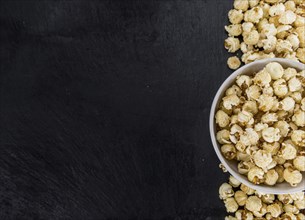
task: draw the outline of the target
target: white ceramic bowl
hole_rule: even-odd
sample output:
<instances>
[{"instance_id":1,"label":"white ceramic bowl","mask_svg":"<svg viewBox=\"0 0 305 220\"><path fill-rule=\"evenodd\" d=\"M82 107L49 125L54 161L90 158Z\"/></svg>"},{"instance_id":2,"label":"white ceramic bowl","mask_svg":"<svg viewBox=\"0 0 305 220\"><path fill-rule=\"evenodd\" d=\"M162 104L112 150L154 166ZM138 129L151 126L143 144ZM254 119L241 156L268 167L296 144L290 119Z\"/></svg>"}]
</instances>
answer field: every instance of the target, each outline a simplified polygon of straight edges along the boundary
<instances>
[{"instance_id":1,"label":"white ceramic bowl","mask_svg":"<svg viewBox=\"0 0 305 220\"><path fill-rule=\"evenodd\" d=\"M210 132L212 143L218 157L227 170L232 175L238 180L249 187L263 193L274 194L285 194L290 193L299 192L305 189L305 175L303 171L303 178L302 182L295 187L290 186L289 184L285 182L272 186L264 185L266 184L256 185L248 181L246 176L239 174L237 167L237 161L233 160L231 161L224 158L220 150L220 145L216 139L216 133L215 114L217 110L219 104L227 88L229 88L234 82L237 76L242 74L251 75L261 70L269 63L274 61L279 63L285 68L292 67L298 70L305 70L305 65L301 63L287 59L275 58L270 59L265 59L256 61L249 64L245 65L234 72L226 79L218 90L213 101L210 113L210 119L209 124L210 128Z\"/></svg>"}]
</instances>

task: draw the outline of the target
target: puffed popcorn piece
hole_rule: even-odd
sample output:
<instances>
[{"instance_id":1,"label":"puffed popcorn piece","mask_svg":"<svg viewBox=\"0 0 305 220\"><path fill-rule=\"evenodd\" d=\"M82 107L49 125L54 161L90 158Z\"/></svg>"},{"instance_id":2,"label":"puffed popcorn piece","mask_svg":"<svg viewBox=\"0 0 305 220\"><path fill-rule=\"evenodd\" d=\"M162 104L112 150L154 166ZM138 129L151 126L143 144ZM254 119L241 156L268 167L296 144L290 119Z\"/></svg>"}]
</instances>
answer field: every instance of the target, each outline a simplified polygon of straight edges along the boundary
<instances>
[{"instance_id":1,"label":"puffed popcorn piece","mask_svg":"<svg viewBox=\"0 0 305 220\"><path fill-rule=\"evenodd\" d=\"M251 22L244 22L240 25L242 25L242 31L245 32L249 32L254 29L254 24Z\"/></svg>"},{"instance_id":2,"label":"puffed popcorn piece","mask_svg":"<svg viewBox=\"0 0 305 220\"><path fill-rule=\"evenodd\" d=\"M271 53L269 52L274 52L276 48L277 42L277 38L274 36L267 36L267 38L262 40L261 39L262 45L262 46L265 51L266 52Z\"/></svg>"},{"instance_id":3,"label":"puffed popcorn piece","mask_svg":"<svg viewBox=\"0 0 305 220\"><path fill-rule=\"evenodd\" d=\"M248 174L249 170L256 165L253 165L255 164L249 161L241 161L238 165L238 172L241 174Z\"/></svg>"},{"instance_id":4,"label":"puffed popcorn piece","mask_svg":"<svg viewBox=\"0 0 305 220\"><path fill-rule=\"evenodd\" d=\"M273 84L274 94L279 97L281 98L286 96L288 92L288 87L285 80L283 79L280 79L276 80Z\"/></svg>"},{"instance_id":5,"label":"puffed popcorn piece","mask_svg":"<svg viewBox=\"0 0 305 220\"><path fill-rule=\"evenodd\" d=\"M233 24L240 24L243 19L244 16L242 10L239 10L233 9L229 11L228 15L229 21Z\"/></svg>"},{"instance_id":6,"label":"puffed popcorn piece","mask_svg":"<svg viewBox=\"0 0 305 220\"><path fill-rule=\"evenodd\" d=\"M229 57L227 61L227 64L230 69L235 70L239 68L241 64L241 63L240 59L236 56L231 56L233 57Z\"/></svg>"},{"instance_id":7,"label":"puffed popcorn piece","mask_svg":"<svg viewBox=\"0 0 305 220\"><path fill-rule=\"evenodd\" d=\"M231 143L230 138L230 132L228 130L224 129L219 131L218 131L216 135L216 137L217 141L221 144L229 144Z\"/></svg>"},{"instance_id":8,"label":"puffed popcorn piece","mask_svg":"<svg viewBox=\"0 0 305 220\"><path fill-rule=\"evenodd\" d=\"M233 36L234 37L238 36L242 34L242 28L241 24L230 24L232 25L225 26L225 30L228 32L229 36Z\"/></svg>"},{"instance_id":9,"label":"puffed popcorn piece","mask_svg":"<svg viewBox=\"0 0 305 220\"><path fill-rule=\"evenodd\" d=\"M234 198L228 198L224 200L224 202L227 212L232 213L236 212L237 211L239 206L238 205Z\"/></svg>"},{"instance_id":10,"label":"puffed popcorn piece","mask_svg":"<svg viewBox=\"0 0 305 220\"><path fill-rule=\"evenodd\" d=\"M234 197L236 201L239 206L244 206L246 202L248 197L246 193L240 190L239 190L235 192Z\"/></svg>"},{"instance_id":11,"label":"puffed popcorn piece","mask_svg":"<svg viewBox=\"0 0 305 220\"><path fill-rule=\"evenodd\" d=\"M289 167L284 170L283 176L286 182L287 182L292 186L294 187L298 185L302 180L302 175L299 170L295 170L291 167Z\"/></svg>"},{"instance_id":12,"label":"puffed popcorn piece","mask_svg":"<svg viewBox=\"0 0 305 220\"><path fill-rule=\"evenodd\" d=\"M257 30L252 30L249 32L244 32L243 34L243 38L244 42L248 45L254 45L258 43L260 38L260 36Z\"/></svg>"},{"instance_id":13,"label":"puffed popcorn piece","mask_svg":"<svg viewBox=\"0 0 305 220\"><path fill-rule=\"evenodd\" d=\"M279 217L282 213L282 208L278 203L274 203L272 204L267 206L267 212L270 213L273 218L275 218Z\"/></svg>"},{"instance_id":14,"label":"puffed popcorn piece","mask_svg":"<svg viewBox=\"0 0 305 220\"><path fill-rule=\"evenodd\" d=\"M228 110L233 110L231 109L235 106L238 106L241 102L240 98L235 94L230 95L226 96L223 99L222 97L223 103L224 108Z\"/></svg>"},{"instance_id":15,"label":"puffed popcorn piece","mask_svg":"<svg viewBox=\"0 0 305 220\"><path fill-rule=\"evenodd\" d=\"M293 160L293 164L296 169L302 172L304 172L305 170L305 156L298 156Z\"/></svg>"},{"instance_id":16,"label":"puffed popcorn piece","mask_svg":"<svg viewBox=\"0 0 305 220\"><path fill-rule=\"evenodd\" d=\"M261 90L259 86L255 85L251 85L250 87L246 89L246 95L249 101L250 100L256 100L260 97L261 93Z\"/></svg>"},{"instance_id":17,"label":"puffed popcorn piece","mask_svg":"<svg viewBox=\"0 0 305 220\"><path fill-rule=\"evenodd\" d=\"M247 200L245 205L246 209L247 209L252 212L259 211L260 211L260 210L262 207L262 203L261 199L260 199L256 196L250 196Z\"/></svg>"},{"instance_id":18,"label":"puffed popcorn piece","mask_svg":"<svg viewBox=\"0 0 305 220\"><path fill-rule=\"evenodd\" d=\"M273 93L273 88L270 86L266 86L262 88L262 93L266 95L273 96L274 92Z\"/></svg>"},{"instance_id":19,"label":"puffed popcorn piece","mask_svg":"<svg viewBox=\"0 0 305 220\"><path fill-rule=\"evenodd\" d=\"M236 150L234 146L235 145L230 144L226 144L221 146L221 151L223 155L224 155L226 159L231 160L235 158L236 156Z\"/></svg>"},{"instance_id":20,"label":"puffed popcorn piece","mask_svg":"<svg viewBox=\"0 0 305 220\"><path fill-rule=\"evenodd\" d=\"M302 210L300 209L305 209L305 199L303 198L304 199L296 200L294 201L294 205L295 205L297 209Z\"/></svg>"},{"instance_id":21,"label":"puffed popcorn piece","mask_svg":"<svg viewBox=\"0 0 305 220\"><path fill-rule=\"evenodd\" d=\"M281 101L280 102L280 109L284 110L285 111L292 111L294 109L295 105L295 100L292 98L288 96L286 97Z\"/></svg>"},{"instance_id":22,"label":"puffed popcorn piece","mask_svg":"<svg viewBox=\"0 0 305 220\"><path fill-rule=\"evenodd\" d=\"M215 116L216 122L220 127L224 127L228 126L230 122L230 118L224 111L220 110L218 110Z\"/></svg>"},{"instance_id":23,"label":"puffed popcorn piece","mask_svg":"<svg viewBox=\"0 0 305 220\"><path fill-rule=\"evenodd\" d=\"M291 1L286 1L284 4L286 10L289 10L294 12L296 9L296 5L294 1L290 0Z\"/></svg>"},{"instance_id":24,"label":"puffed popcorn piece","mask_svg":"<svg viewBox=\"0 0 305 220\"><path fill-rule=\"evenodd\" d=\"M240 10L244 11L243 12L247 11L249 7L249 3L248 1L240 0L234 0L234 1L233 5L235 9Z\"/></svg>"},{"instance_id":25,"label":"puffed popcorn piece","mask_svg":"<svg viewBox=\"0 0 305 220\"><path fill-rule=\"evenodd\" d=\"M241 96L242 92L242 91L238 86L234 85L231 86L231 87L227 89L225 95L226 93L226 97L227 96L235 94L239 96Z\"/></svg>"},{"instance_id":26,"label":"puffed popcorn piece","mask_svg":"<svg viewBox=\"0 0 305 220\"><path fill-rule=\"evenodd\" d=\"M242 109L244 111L246 111L252 113L254 116L258 111L257 103L254 101L247 101L243 104Z\"/></svg>"},{"instance_id":27,"label":"puffed popcorn piece","mask_svg":"<svg viewBox=\"0 0 305 220\"><path fill-rule=\"evenodd\" d=\"M238 113L238 120L239 124L243 126L250 125L254 123L253 115L249 112L245 111L242 111Z\"/></svg>"},{"instance_id":28,"label":"puffed popcorn piece","mask_svg":"<svg viewBox=\"0 0 305 220\"><path fill-rule=\"evenodd\" d=\"M262 202L262 207L259 211L255 211L253 212L254 216L258 218L262 218L267 212L267 205L263 203Z\"/></svg>"},{"instance_id":29,"label":"puffed popcorn piece","mask_svg":"<svg viewBox=\"0 0 305 220\"><path fill-rule=\"evenodd\" d=\"M281 4L272 5L269 10L269 14L271 17L275 17L274 16L283 14L285 12L285 8L284 4L280 3Z\"/></svg>"},{"instance_id":30,"label":"puffed popcorn piece","mask_svg":"<svg viewBox=\"0 0 305 220\"><path fill-rule=\"evenodd\" d=\"M300 42L298 36L296 34L292 34L290 35L285 39L287 40L291 43L293 50L296 50L298 47L299 49L299 46Z\"/></svg>"},{"instance_id":31,"label":"puffed popcorn piece","mask_svg":"<svg viewBox=\"0 0 305 220\"><path fill-rule=\"evenodd\" d=\"M264 177L265 178L265 182L267 185L271 185L271 186L276 184L279 177L278 173L273 169L269 170L268 170Z\"/></svg>"},{"instance_id":32,"label":"puffed popcorn piece","mask_svg":"<svg viewBox=\"0 0 305 220\"><path fill-rule=\"evenodd\" d=\"M274 122L278 121L278 117L276 113L268 113L264 114L261 118L261 122L264 123L269 124L269 125L274 123Z\"/></svg>"},{"instance_id":33,"label":"puffed popcorn piece","mask_svg":"<svg viewBox=\"0 0 305 220\"><path fill-rule=\"evenodd\" d=\"M254 160L255 165L263 169L263 170L267 170L267 168L273 160L272 157L271 153L270 153L265 150L258 150L258 151L254 153L253 158L253 162Z\"/></svg>"},{"instance_id":34,"label":"puffed popcorn piece","mask_svg":"<svg viewBox=\"0 0 305 220\"><path fill-rule=\"evenodd\" d=\"M292 24L296 19L296 15L293 11L289 10L286 11L280 15L279 22L283 24Z\"/></svg>"},{"instance_id":35,"label":"puffed popcorn piece","mask_svg":"<svg viewBox=\"0 0 305 220\"><path fill-rule=\"evenodd\" d=\"M273 108L277 101L275 97L273 96L268 95L264 94L263 94L257 99L259 100L257 100L259 104L258 109L264 112L268 112L269 111Z\"/></svg>"},{"instance_id":36,"label":"puffed popcorn piece","mask_svg":"<svg viewBox=\"0 0 305 220\"><path fill-rule=\"evenodd\" d=\"M240 49L240 42L238 38L230 37L228 37L225 41L224 45L225 47L228 51L229 52L233 53Z\"/></svg>"},{"instance_id":37,"label":"puffed popcorn piece","mask_svg":"<svg viewBox=\"0 0 305 220\"><path fill-rule=\"evenodd\" d=\"M292 204L294 200L293 200L291 196L293 194L279 194L278 196L277 194L278 200L284 204Z\"/></svg>"},{"instance_id":38,"label":"puffed popcorn piece","mask_svg":"<svg viewBox=\"0 0 305 220\"><path fill-rule=\"evenodd\" d=\"M288 67L290 68L285 69L284 72L283 76L282 78L287 81L288 81L292 78L296 76L297 76L297 72L296 69L292 68Z\"/></svg>"},{"instance_id":39,"label":"puffed popcorn piece","mask_svg":"<svg viewBox=\"0 0 305 220\"><path fill-rule=\"evenodd\" d=\"M276 52L280 54L281 53L288 53L293 52L292 43L291 45L290 41L286 40L278 39L276 45L276 49L275 47Z\"/></svg>"},{"instance_id":40,"label":"puffed popcorn piece","mask_svg":"<svg viewBox=\"0 0 305 220\"><path fill-rule=\"evenodd\" d=\"M292 120L296 125L300 127L304 127L305 125L305 112L301 110L297 110L292 117Z\"/></svg>"},{"instance_id":41,"label":"puffed popcorn piece","mask_svg":"<svg viewBox=\"0 0 305 220\"><path fill-rule=\"evenodd\" d=\"M277 142L271 143L263 142L262 146L265 151L269 152L272 156L276 155L280 148L280 144Z\"/></svg>"},{"instance_id":42,"label":"puffed popcorn piece","mask_svg":"<svg viewBox=\"0 0 305 220\"><path fill-rule=\"evenodd\" d=\"M263 12L262 8L258 7L255 7L245 12L244 16L244 20L247 22L257 23L259 22L262 17L263 19Z\"/></svg>"},{"instance_id":43,"label":"puffed popcorn piece","mask_svg":"<svg viewBox=\"0 0 305 220\"><path fill-rule=\"evenodd\" d=\"M239 75L241 76L237 76L236 80L236 84L242 89L246 89L247 88L252 84L251 79L249 76L245 75Z\"/></svg>"},{"instance_id":44,"label":"puffed popcorn piece","mask_svg":"<svg viewBox=\"0 0 305 220\"><path fill-rule=\"evenodd\" d=\"M272 127L268 127L268 128L263 129L262 133L262 137L266 142L271 143L279 141L280 137L281 137L280 134L280 130L277 128Z\"/></svg>"},{"instance_id":45,"label":"puffed popcorn piece","mask_svg":"<svg viewBox=\"0 0 305 220\"><path fill-rule=\"evenodd\" d=\"M288 86L290 91L293 92L298 91L302 89L302 85L301 81L297 78L296 77L292 77L288 82Z\"/></svg>"},{"instance_id":46,"label":"puffed popcorn piece","mask_svg":"<svg viewBox=\"0 0 305 220\"><path fill-rule=\"evenodd\" d=\"M259 136L256 131L252 128L246 128L245 131L246 132L242 135L241 136L240 141L246 145L246 146L255 145L257 144L259 140ZM245 137L246 140L244 141L242 141L242 137Z\"/></svg>"},{"instance_id":47,"label":"puffed popcorn piece","mask_svg":"<svg viewBox=\"0 0 305 220\"><path fill-rule=\"evenodd\" d=\"M289 131L290 131L290 127L288 123L285 121L277 121L274 125L274 127L279 129L280 130L280 134L282 137L286 137L287 136Z\"/></svg>"},{"instance_id":48,"label":"puffed popcorn piece","mask_svg":"<svg viewBox=\"0 0 305 220\"><path fill-rule=\"evenodd\" d=\"M291 138L292 142L296 145L301 147L305 147L305 131L301 130L294 130L293 132L292 130Z\"/></svg>"},{"instance_id":49,"label":"puffed popcorn piece","mask_svg":"<svg viewBox=\"0 0 305 220\"><path fill-rule=\"evenodd\" d=\"M283 210L287 213L299 214L297 213L299 213L299 209L295 206L290 204L286 204L283 206Z\"/></svg>"},{"instance_id":50,"label":"puffed popcorn piece","mask_svg":"<svg viewBox=\"0 0 305 220\"><path fill-rule=\"evenodd\" d=\"M296 57L302 62L305 63L305 48L298 48L296 53Z\"/></svg>"},{"instance_id":51,"label":"puffed popcorn piece","mask_svg":"<svg viewBox=\"0 0 305 220\"><path fill-rule=\"evenodd\" d=\"M236 179L236 178L231 175L230 174L229 180L229 184L233 187L235 188L240 186L241 182Z\"/></svg>"},{"instance_id":52,"label":"puffed popcorn piece","mask_svg":"<svg viewBox=\"0 0 305 220\"><path fill-rule=\"evenodd\" d=\"M260 168L256 166L255 166L251 168L250 169L247 175L249 181L250 181L255 184L259 184L264 182L264 173L263 169Z\"/></svg>"},{"instance_id":53,"label":"puffed popcorn piece","mask_svg":"<svg viewBox=\"0 0 305 220\"><path fill-rule=\"evenodd\" d=\"M269 73L266 69L264 69L260 71L254 76L253 80L254 84L258 85L259 86L269 86L272 79L270 74Z\"/></svg>"},{"instance_id":54,"label":"puffed popcorn piece","mask_svg":"<svg viewBox=\"0 0 305 220\"><path fill-rule=\"evenodd\" d=\"M266 203L267 204L272 204L273 203L275 199L275 195L273 194L263 194L261 197L262 202Z\"/></svg>"},{"instance_id":55,"label":"puffed popcorn piece","mask_svg":"<svg viewBox=\"0 0 305 220\"><path fill-rule=\"evenodd\" d=\"M296 158L297 154L297 150L296 149L289 141L286 141L282 143L282 146L278 154L281 157L286 160L291 160L295 158Z\"/></svg>"},{"instance_id":56,"label":"puffed popcorn piece","mask_svg":"<svg viewBox=\"0 0 305 220\"><path fill-rule=\"evenodd\" d=\"M219 191L219 198L222 200L224 200L230 197L233 197L234 195L234 191L231 185L227 183L224 183L220 186Z\"/></svg>"}]
</instances>

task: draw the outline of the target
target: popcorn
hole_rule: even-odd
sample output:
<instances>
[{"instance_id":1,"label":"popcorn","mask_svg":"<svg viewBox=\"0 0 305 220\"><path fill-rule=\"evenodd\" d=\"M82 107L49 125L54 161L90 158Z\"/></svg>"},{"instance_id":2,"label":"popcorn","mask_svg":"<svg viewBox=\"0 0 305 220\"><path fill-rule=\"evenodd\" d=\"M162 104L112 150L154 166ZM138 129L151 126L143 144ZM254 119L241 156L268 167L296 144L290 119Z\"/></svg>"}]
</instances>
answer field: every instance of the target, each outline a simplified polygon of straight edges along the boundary
<instances>
[{"instance_id":1,"label":"popcorn","mask_svg":"<svg viewBox=\"0 0 305 220\"><path fill-rule=\"evenodd\" d=\"M229 198L225 200L224 199L225 206L227 210L227 212L233 213L236 212L239 206L238 205L234 198Z\"/></svg>"},{"instance_id":2,"label":"popcorn","mask_svg":"<svg viewBox=\"0 0 305 220\"><path fill-rule=\"evenodd\" d=\"M234 37L225 40L225 47L229 52L234 53L241 49L242 52L241 61L247 64L256 60L274 57L280 57L298 61L305 63L305 11L304 2L298 3L292 0L288 1L284 0L265 0L261 1L257 0L236 0L234 3L234 9L230 10L228 14L230 25L225 26L225 28L228 33L229 37ZM231 64L230 68L235 70L239 65L236 57L234 62L228 62L228 65ZM233 39L238 36L242 36L242 40ZM231 65L235 62L236 60L236 65Z\"/></svg>"},{"instance_id":3,"label":"popcorn","mask_svg":"<svg viewBox=\"0 0 305 220\"><path fill-rule=\"evenodd\" d=\"M240 24L243 19L244 16L242 10L239 10L233 9L229 11L228 15L229 21L233 24Z\"/></svg>"},{"instance_id":4,"label":"popcorn","mask_svg":"<svg viewBox=\"0 0 305 220\"><path fill-rule=\"evenodd\" d=\"M292 169L294 168L289 167L285 169L283 174L285 181L287 181L291 186L295 186L301 182L302 180L302 174L297 170Z\"/></svg>"},{"instance_id":5,"label":"popcorn","mask_svg":"<svg viewBox=\"0 0 305 220\"><path fill-rule=\"evenodd\" d=\"M292 24L296 19L296 15L293 11L289 10L286 11L280 15L279 22L283 24Z\"/></svg>"},{"instance_id":6,"label":"popcorn","mask_svg":"<svg viewBox=\"0 0 305 220\"><path fill-rule=\"evenodd\" d=\"M229 160L237 160L237 169L240 174L247 176L248 180L256 184L261 184L274 185L285 181L295 187L302 179L301 173L305 169L303 165L305 156L305 138L305 99L304 97L305 71L298 71L293 68L283 68L278 62L271 62L260 71L253 75L241 75L237 77L234 84L228 88L220 103L219 108L215 115L215 119L217 126L216 140L221 144L221 151L225 158ZM257 217L265 215L263 209L252 214Z\"/></svg>"},{"instance_id":7,"label":"popcorn","mask_svg":"<svg viewBox=\"0 0 305 220\"><path fill-rule=\"evenodd\" d=\"M298 156L293 160L293 164L296 169L302 172L304 172L305 170L305 156Z\"/></svg>"},{"instance_id":8,"label":"popcorn","mask_svg":"<svg viewBox=\"0 0 305 220\"><path fill-rule=\"evenodd\" d=\"M229 57L227 61L227 64L229 68L234 70L239 68L241 64L241 63L240 59L236 56L231 56L233 57Z\"/></svg>"},{"instance_id":9,"label":"popcorn","mask_svg":"<svg viewBox=\"0 0 305 220\"><path fill-rule=\"evenodd\" d=\"M227 183L224 183L220 186L219 191L219 198L222 199L226 199L231 197L234 196L234 192L232 187L231 185Z\"/></svg>"},{"instance_id":10,"label":"popcorn","mask_svg":"<svg viewBox=\"0 0 305 220\"><path fill-rule=\"evenodd\" d=\"M249 31L251 32L244 32L243 34L243 38L244 42L248 45L254 45L258 43L260 38L258 31L254 30Z\"/></svg>"},{"instance_id":11,"label":"popcorn","mask_svg":"<svg viewBox=\"0 0 305 220\"><path fill-rule=\"evenodd\" d=\"M240 42L238 38L230 37L228 37L225 41L225 47L229 52L233 53L240 49Z\"/></svg>"},{"instance_id":12,"label":"popcorn","mask_svg":"<svg viewBox=\"0 0 305 220\"><path fill-rule=\"evenodd\" d=\"M223 201L228 213L232 213L231 216L228 216L224 219L245 220L257 220L261 219L270 220L280 219L283 220L287 219L292 220L303 220L305 216L302 213L305 207L305 203L304 192L300 192L291 194L283 194L279 195L267 194L261 193L246 186L247 185L241 184L233 189L230 180L228 185L228 183L222 184L219 191L223 194L223 187L227 188L231 191L230 196L219 196ZM276 170L272 169L265 174L265 177L270 185L274 185L276 181L277 176L280 176ZM290 176L288 174L289 178L294 178ZM229 179L233 178L231 175Z\"/></svg>"},{"instance_id":13,"label":"popcorn","mask_svg":"<svg viewBox=\"0 0 305 220\"><path fill-rule=\"evenodd\" d=\"M248 1L240 0L234 0L234 4L233 4L235 9L245 11L249 8L249 3Z\"/></svg>"}]
</instances>

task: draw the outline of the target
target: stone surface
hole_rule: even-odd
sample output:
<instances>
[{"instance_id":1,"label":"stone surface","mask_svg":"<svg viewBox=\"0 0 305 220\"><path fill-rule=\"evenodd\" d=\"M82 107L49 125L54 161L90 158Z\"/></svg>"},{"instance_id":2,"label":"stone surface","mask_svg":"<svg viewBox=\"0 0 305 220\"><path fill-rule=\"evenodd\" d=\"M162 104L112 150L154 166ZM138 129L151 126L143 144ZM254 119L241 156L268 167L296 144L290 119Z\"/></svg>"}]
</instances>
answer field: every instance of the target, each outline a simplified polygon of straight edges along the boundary
<instances>
[{"instance_id":1,"label":"stone surface","mask_svg":"<svg viewBox=\"0 0 305 220\"><path fill-rule=\"evenodd\" d=\"M108 0L74 1L58 0L54 1L2 0L0 8L0 205L0 219L201 219L223 219L225 214L224 206L218 197L218 186L228 178L218 167L219 162L211 144L208 127L209 110L215 93L223 81L231 72L226 65L228 54L222 46L226 35L223 27L227 22L227 14L233 2L221 0L145 1Z\"/></svg>"}]
</instances>

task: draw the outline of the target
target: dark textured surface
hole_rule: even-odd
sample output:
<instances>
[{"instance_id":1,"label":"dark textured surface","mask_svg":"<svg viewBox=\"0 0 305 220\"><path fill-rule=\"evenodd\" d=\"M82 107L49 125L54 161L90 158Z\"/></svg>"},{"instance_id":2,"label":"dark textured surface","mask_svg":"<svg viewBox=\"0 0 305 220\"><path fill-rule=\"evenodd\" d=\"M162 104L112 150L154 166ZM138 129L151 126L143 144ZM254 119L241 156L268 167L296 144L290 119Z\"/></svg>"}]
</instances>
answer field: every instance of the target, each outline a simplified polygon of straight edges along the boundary
<instances>
[{"instance_id":1,"label":"dark textured surface","mask_svg":"<svg viewBox=\"0 0 305 220\"><path fill-rule=\"evenodd\" d=\"M224 0L138 1L73 1L63 0L59 1L1 0L0 13L0 48L1 52L0 93L0 219L157 219L223 219L225 212L222 202L218 198L218 187L227 178L218 167L218 160L211 145L208 128L208 115L212 99L218 87L230 72L226 66L227 54L223 48L224 32L223 27L227 22L226 15L233 2Z\"/></svg>"}]
</instances>

